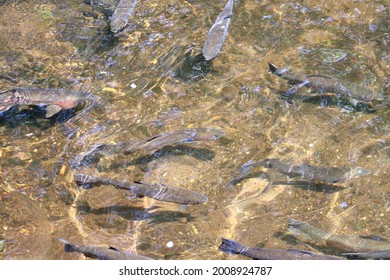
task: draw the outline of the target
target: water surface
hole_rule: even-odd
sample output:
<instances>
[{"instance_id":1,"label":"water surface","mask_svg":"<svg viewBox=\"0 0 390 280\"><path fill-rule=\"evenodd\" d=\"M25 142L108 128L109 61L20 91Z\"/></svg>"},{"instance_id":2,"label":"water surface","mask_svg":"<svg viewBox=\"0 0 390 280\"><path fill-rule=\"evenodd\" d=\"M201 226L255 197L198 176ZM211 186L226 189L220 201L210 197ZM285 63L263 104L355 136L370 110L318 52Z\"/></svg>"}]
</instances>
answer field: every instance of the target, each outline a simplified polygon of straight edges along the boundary
<instances>
[{"instance_id":1,"label":"water surface","mask_svg":"<svg viewBox=\"0 0 390 280\"><path fill-rule=\"evenodd\" d=\"M0 239L6 239L0 259L78 259L83 257L75 253L64 253L59 237L78 244L115 247L159 259L244 259L217 251L221 236L251 246L284 249L289 248L308 249L286 234L288 218L294 218L342 234L375 235L390 238L389 131L389 102L380 102L369 110L322 98L308 102L284 96L291 86L268 71L268 62L296 71L337 77L383 92L388 99L390 84L389 19L390 13L387 1L265 1L247 0L235 1L229 33L221 52L204 78L192 82L180 80L174 73L187 52L198 54L214 21L226 3L222 1L139 1L127 28L115 36L111 33L107 13L80 0L56 1L6 1L0 7L0 88L30 85L90 91L93 95L82 110L66 112L51 119L44 119L44 110L27 108L14 109L0 116ZM296 163L329 166L358 166L371 170L371 175L344 182L340 191L309 186L280 185L263 194L268 180L260 167L232 187L226 187L244 163L265 158L278 158ZM190 127L213 127L224 130L226 135L219 140L168 146L151 154L141 153L112 155L86 165L74 165L75 158L93 144L143 139L161 133ZM84 190L74 184L73 175L80 171L114 178L169 184L203 193L209 198L206 204L183 207L146 198L140 199L110 186ZM284 175L274 174L276 180L289 180ZM306 94L308 89L302 88L299 93Z\"/></svg>"}]
</instances>

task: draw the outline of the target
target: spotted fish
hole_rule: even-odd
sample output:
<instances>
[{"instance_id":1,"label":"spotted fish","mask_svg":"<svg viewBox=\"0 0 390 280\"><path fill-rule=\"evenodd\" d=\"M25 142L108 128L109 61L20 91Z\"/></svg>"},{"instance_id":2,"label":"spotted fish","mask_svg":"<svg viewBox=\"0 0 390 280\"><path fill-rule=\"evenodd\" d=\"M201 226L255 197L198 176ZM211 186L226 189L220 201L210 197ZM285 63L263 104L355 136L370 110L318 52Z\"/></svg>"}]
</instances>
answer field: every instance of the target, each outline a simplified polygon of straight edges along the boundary
<instances>
[{"instance_id":1,"label":"spotted fish","mask_svg":"<svg viewBox=\"0 0 390 280\"><path fill-rule=\"evenodd\" d=\"M95 144L88 148L86 152L78 156L75 162L78 164L88 157L92 157L99 154L126 153L131 153L140 150L148 152L153 152L168 145L174 144L187 143L198 141L209 141L218 139L225 135L224 131L214 128L205 128L201 127L199 128L191 128L183 129L171 132L167 132L137 141L128 141L120 142L117 144Z\"/></svg>"},{"instance_id":2,"label":"spotted fish","mask_svg":"<svg viewBox=\"0 0 390 280\"><path fill-rule=\"evenodd\" d=\"M304 180L311 181L315 181L331 183L336 183L341 182L362 176L367 175L371 173L369 170L358 167L336 167L316 166L305 164L297 165L289 163L283 163L280 159L276 158L272 158L270 159L266 159L259 161L250 161L242 166L240 170L240 178L245 176L254 168L258 166L273 169L277 171L285 174L289 176Z\"/></svg>"},{"instance_id":3,"label":"spotted fish","mask_svg":"<svg viewBox=\"0 0 390 280\"><path fill-rule=\"evenodd\" d=\"M347 256L347 257L363 259L385 259L389 260L390 258L390 249L388 250L384 250L369 252L358 252L344 253L343 255Z\"/></svg>"},{"instance_id":4,"label":"spotted fish","mask_svg":"<svg viewBox=\"0 0 390 280\"><path fill-rule=\"evenodd\" d=\"M311 243L320 244L326 244L324 246L344 251L355 252L372 252L377 251L390 250L390 240L372 236L365 237L365 236L350 235L346 235L336 234L313 226L305 222L294 220L296 219L288 219L288 230L296 237L302 239Z\"/></svg>"},{"instance_id":5,"label":"spotted fish","mask_svg":"<svg viewBox=\"0 0 390 280\"><path fill-rule=\"evenodd\" d=\"M101 247L87 246L83 246L72 244L65 240L59 237L59 241L64 242L64 248L65 252L78 252L83 254L87 257L95 259L104 260L151 260L153 259L140 255L134 254L127 252L119 250L113 247Z\"/></svg>"},{"instance_id":6,"label":"spotted fish","mask_svg":"<svg viewBox=\"0 0 390 280\"><path fill-rule=\"evenodd\" d=\"M301 73L294 73L287 69L279 69L273 64L269 63L269 68L270 72L286 80L291 84L296 84L310 88L314 93L333 93L337 94L342 97L367 102L375 100L383 100L383 94L379 92L376 92L370 89L351 82L342 80L337 78L330 77L323 75L309 75Z\"/></svg>"},{"instance_id":7,"label":"spotted fish","mask_svg":"<svg viewBox=\"0 0 390 280\"><path fill-rule=\"evenodd\" d=\"M0 92L0 113L4 112L14 106L27 105L46 106L46 112L45 117L49 118L63 110L74 108L90 95L88 93L68 90L64 89L48 88L47 89L32 87L27 87L23 88L14 88Z\"/></svg>"},{"instance_id":8,"label":"spotted fish","mask_svg":"<svg viewBox=\"0 0 390 280\"><path fill-rule=\"evenodd\" d=\"M199 204L207 202L207 198L205 195L189 190L182 188L160 184L148 184L140 182L132 181L133 182L125 181L121 181L108 178L104 178L94 177L89 175L83 174L75 174L74 179L78 184L83 185L98 184L96 183L104 184L108 184L112 185L116 188L120 189L129 190L137 196L142 197L146 196L157 200L169 202L177 204Z\"/></svg>"},{"instance_id":9,"label":"spotted fish","mask_svg":"<svg viewBox=\"0 0 390 280\"><path fill-rule=\"evenodd\" d=\"M251 247L247 247L240 244L232 240L223 238L219 248L223 252L233 254L240 254L251 258L257 260L339 260L344 259L339 257L333 256L316 254L308 251L297 250L293 249L282 250L278 249L272 249Z\"/></svg>"},{"instance_id":10,"label":"spotted fish","mask_svg":"<svg viewBox=\"0 0 390 280\"><path fill-rule=\"evenodd\" d=\"M206 61L212 60L214 58L220 53L223 44L226 38L231 19L232 15L233 5L233 0L229 0L223 10L218 16L214 24L209 31L208 35L202 49L202 53Z\"/></svg>"}]
</instances>

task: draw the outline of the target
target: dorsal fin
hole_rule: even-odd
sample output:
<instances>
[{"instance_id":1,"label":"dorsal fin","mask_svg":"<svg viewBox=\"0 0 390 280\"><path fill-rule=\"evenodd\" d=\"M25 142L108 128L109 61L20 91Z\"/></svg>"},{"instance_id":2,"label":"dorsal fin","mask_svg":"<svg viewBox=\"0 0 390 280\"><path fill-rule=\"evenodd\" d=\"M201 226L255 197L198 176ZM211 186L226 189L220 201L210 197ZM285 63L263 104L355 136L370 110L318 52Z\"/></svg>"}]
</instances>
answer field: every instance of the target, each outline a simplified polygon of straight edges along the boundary
<instances>
[{"instance_id":1,"label":"dorsal fin","mask_svg":"<svg viewBox=\"0 0 390 280\"><path fill-rule=\"evenodd\" d=\"M313 74L311 75L306 76L309 77L320 77L329 79L333 79L334 78L325 75L319 74Z\"/></svg>"},{"instance_id":2,"label":"dorsal fin","mask_svg":"<svg viewBox=\"0 0 390 280\"><path fill-rule=\"evenodd\" d=\"M373 235L370 235L366 236L358 236L365 239L379 241L386 242L390 242L390 239L385 238Z\"/></svg>"}]
</instances>

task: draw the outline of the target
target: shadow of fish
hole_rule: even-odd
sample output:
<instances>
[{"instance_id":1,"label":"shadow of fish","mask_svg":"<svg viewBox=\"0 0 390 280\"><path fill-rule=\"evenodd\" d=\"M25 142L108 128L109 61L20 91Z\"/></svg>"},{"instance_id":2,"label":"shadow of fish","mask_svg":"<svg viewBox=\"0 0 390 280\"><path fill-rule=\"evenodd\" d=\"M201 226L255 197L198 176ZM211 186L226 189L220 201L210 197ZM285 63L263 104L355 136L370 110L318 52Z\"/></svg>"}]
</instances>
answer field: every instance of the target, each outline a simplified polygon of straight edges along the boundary
<instances>
[{"instance_id":1,"label":"shadow of fish","mask_svg":"<svg viewBox=\"0 0 390 280\"><path fill-rule=\"evenodd\" d=\"M287 93L292 94L296 90L303 86L311 89L315 93L335 93L341 97L353 99L368 102L375 100L383 100L383 96L382 93L376 92L370 89L348 81L344 81L337 78L330 77L322 75L309 75L301 73L294 73L287 69L278 69L274 64L268 63L270 72L286 80L291 84L298 85Z\"/></svg>"},{"instance_id":2,"label":"shadow of fish","mask_svg":"<svg viewBox=\"0 0 390 280\"><path fill-rule=\"evenodd\" d=\"M116 7L116 8L111 18L110 26L111 32L116 33L122 29L127 25L129 20L133 14L136 6L138 2L138 0L120 0Z\"/></svg>"},{"instance_id":3,"label":"shadow of fish","mask_svg":"<svg viewBox=\"0 0 390 280\"><path fill-rule=\"evenodd\" d=\"M218 16L214 24L209 31L208 35L202 49L202 53L206 61L211 60L217 56L220 52L223 44L226 38L229 25L231 20L233 7L233 0L229 0L223 10Z\"/></svg>"},{"instance_id":4,"label":"shadow of fish","mask_svg":"<svg viewBox=\"0 0 390 280\"><path fill-rule=\"evenodd\" d=\"M184 56L182 60L174 71L172 76L179 78L184 81L189 83L196 82L206 77L212 67L212 60L206 60L202 53L194 56L192 54L192 50L189 50Z\"/></svg>"},{"instance_id":5,"label":"shadow of fish","mask_svg":"<svg viewBox=\"0 0 390 280\"><path fill-rule=\"evenodd\" d=\"M59 242L60 241L64 243L64 252L78 252L83 254L87 257L95 259L104 260L152 260L151 258L119 250L113 247L101 247L87 246L83 246L72 244L65 240L66 239L59 238Z\"/></svg>"},{"instance_id":6,"label":"shadow of fish","mask_svg":"<svg viewBox=\"0 0 390 280\"><path fill-rule=\"evenodd\" d=\"M219 250L226 253L233 254L238 254L249 257L256 260L340 260L345 259L339 257L333 256L316 254L308 251L297 250L291 249L284 250L278 249L272 249L251 247L247 247L240 244L232 240L223 238L220 247L219 245Z\"/></svg>"},{"instance_id":7,"label":"shadow of fish","mask_svg":"<svg viewBox=\"0 0 390 280\"><path fill-rule=\"evenodd\" d=\"M0 92L0 113L2 113L14 106L29 105L42 106L46 106L46 112L45 117L49 118L63 110L74 108L78 105L90 95L88 92L81 92L62 89L50 88L46 89L31 87L33 88L29 88L14 88Z\"/></svg>"},{"instance_id":8,"label":"shadow of fish","mask_svg":"<svg viewBox=\"0 0 390 280\"><path fill-rule=\"evenodd\" d=\"M315 181L333 183L337 183L341 182L362 176L372 174L369 170L358 167L332 167L314 166L306 164L298 165L288 163L284 163L279 160L281 159L274 158L269 159L265 159L261 161L250 161L242 166L240 170L240 178L242 178L249 174L252 169L256 167L263 167L273 169L277 171L287 175L291 177L298 177L298 179L302 179L308 181Z\"/></svg>"},{"instance_id":9,"label":"shadow of fish","mask_svg":"<svg viewBox=\"0 0 390 280\"><path fill-rule=\"evenodd\" d=\"M308 242L321 243L325 242L325 246L328 247L338 249L343 251L362 252L369 252L386 250L390 250L390 240L378 237L372 236L363 237L365 236L348 235L341 235L332 233L313 226L305 222L295 220L290 218L288 221L288 230L294 237L301 238Z\"/></svg>"},{"instance_id":10,"label":"shadow of fish","mask_svg":"<svg viewBox=\"0 0 390 280\"><path fill-rule=\"evenodd\" d=\"M153 152L163 147L174 144L188 143L198 141L209 141L218 139L225 135L224 131L213 128L190 128L164 133L141 140L137 141L125 141L114 145L104 144L98 144L91 147L84 153L77 157L75 161L78 166L86 157L91 158L95 156L95 154L129 153L141 150L149 152Z\"/></svg>"},{"instance_id":11,"label":"shadow of fish","mask_svg":"<svg viewBox=\"0 0 390 280\"><path fill-rule=\"evenodd\" d=\"M148 184L134 181L134 182L121 181L107 178L103 178L95 177L89 175L83 174L75 174L74 179L78 184L83 185L87 185L99 183L102 184L109 184L114 186L115 188L120 189L129 190L138 197L142 197L146 196L157 200L179 204L201 204L207 202L208 198L204 195L187 189L159 184Z\"/></svg>"}]
</instances>

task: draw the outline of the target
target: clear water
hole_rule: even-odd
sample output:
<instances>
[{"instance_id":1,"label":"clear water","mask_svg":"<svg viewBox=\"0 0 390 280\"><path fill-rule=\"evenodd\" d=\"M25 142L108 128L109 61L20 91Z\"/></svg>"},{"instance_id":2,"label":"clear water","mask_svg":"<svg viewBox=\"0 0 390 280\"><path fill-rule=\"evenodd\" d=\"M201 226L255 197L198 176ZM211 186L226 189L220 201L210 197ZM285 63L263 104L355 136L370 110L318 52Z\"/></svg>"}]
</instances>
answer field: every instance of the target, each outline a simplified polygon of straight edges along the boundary
<instances>
[{"instance_id":1,"label":"clear water","mask_svg":"<svg viewBox=\"0 0 390 280\"><path fill-rule=\"evenodd\" d=\"M339 234L376 235L389 238L390 211L389 108L386 102L377 104L374 111L354 108L347 104L330 104L321 99L309 102L283 96L290 87L286 81L268 72L268 62L295 71L337 77L389 94L390 48L389 7L387 1L266 1L246 0L236 1L228 35L222 50L205 77L191 82L181 80L174 74L187 52L198 54L215 19L226 1L140 1L128 27L121 35L113 36L109 31L109 22L102 11L79 0L57 1L6 1L0 7L0 88L34 85L90 91L93 95L80 111L61 114L53 119L45 120L43 110L22 108L0 116L0 239L5 240L0 259L74 259L85 258L76 253L64 253L60 237L77 244L114 247L160 259L235 259L243 257L218 252L221 237L233 239L249 246L307 249L286 234L288 218L302 220ZM371 175L343 182L341 191L292 186L275 186L263 194L268 181L261 173L269 170L258 168L251 175L232 187L225 187L245 162L278 157L286 161L326 166L359 166L371 170ZM219 140L170 146L151 154L141 153L104 157L98 163L77 167L71 163L92 144L136 140L188 127L213 127L224 130L226 135ZM82 172L115 178L174 185L203 193L209 198L206 204L185 207L144 198L140 200L110 186L84 190L74 184L73 175ZM275 174L277 180L287 180L285 176ZM306 95L307 88L299 90Z\"/></svg>"}]
</instances>

